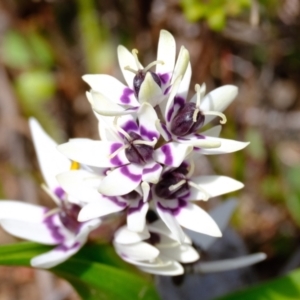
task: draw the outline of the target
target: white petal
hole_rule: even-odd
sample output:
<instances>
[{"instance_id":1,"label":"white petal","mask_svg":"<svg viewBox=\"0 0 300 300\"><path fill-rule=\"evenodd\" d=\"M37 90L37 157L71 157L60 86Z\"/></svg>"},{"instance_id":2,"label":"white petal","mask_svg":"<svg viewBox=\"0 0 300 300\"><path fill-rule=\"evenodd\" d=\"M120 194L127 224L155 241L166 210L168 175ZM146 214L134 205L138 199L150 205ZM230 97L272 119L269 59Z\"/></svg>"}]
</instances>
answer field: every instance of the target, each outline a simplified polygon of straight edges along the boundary
<instances>
[{"instance_id":1,"label":"white petal","mask_svg":"<svg viewBox=\"0 0 300 300\"><path fill-rule=\"evenodd\" d=\"M150 267L152 266L146 267L137 267L141 270L148 273L153 274L165 276L173 276L182 275L184 272L182 265L175 261L173 261L169 264L164 266Z\"/></svg>"},{"instance_id":2,"label":"white petal","mask_svg":"<svg viewBox=\"0 0 300 300\"><path fill-rule=\"evenodd\" d=\"M127 70L125 70L125 67L129 66L131 68L135 70L137 69L136 62L136 61L132 54L128 49L121 45L119 45L117 50L118 56L119 65L122 73L127 84L132 90L133 88L133 80L136 74ZM140 63L139 69L143 69L142 65Z\"/></svg>"},{"instance_id":3,"label":"white petal","mask_svg":"<svg viewBox=\"0 0 300 300\"><path fill-rule=\"evenodd\" d=\"M236 86L230 85L226 85L215 89L208 94L204 97L203 101L201 101L200 108L203 111L214 111L223 112L231 103L235 98L238 92L238 88ZM206 115L205 118L204 125L205 125L211 121L217 116L214 115Z\"/></svg>"},{"instance_id":4,"label":"white petal","mask_svg":"<svg viewBox=\"0 0 300 300\"><path fill-rule=\"evenodd\" d=\"M47 211L48 209L44 207L32 204L22 202L18 201L6 200L1 200L0 203L0 220L3 219L13 219L23 221L27 221L41 223L44 219L44 215Z\"/></svg>"},{"instance_id":5,"label":"white petal","mask_svg":"<svg viewBox=\"0 0 300 300\"><path fill-rule=\"evenodd\" d=\"M211 142L220 142L221 144L219 147L215 148L209 148L207 149L203 148L199 149L199 153L207 155L211 155L229 153L235 152L245 148L245 147L249 145L249 142L241 142L233 140L228 139L218 138L206 136L204 141Z\"/></svg>"},{"instance_id":6,"label":"white petal","mask_svg":"<svg viewBox=\"0 0 300 300\"><path fill-rule=\"evenodd\" d=\"M149 238L150 236L150 234L146 226L143 231L139 232L134 232L130 230L125 226L123 226L117 230L114 236L114 241L119 244L132 244L137 243Z\"/></svg>"},{"instance_id":7,"label":"white petal","mask_svg":"<svg viewBox=\"0 0 300 300\"><path fill-rule=\"evenodd\" d=\"M139 106L139 104L134 94L133 90L127 87L115 78L111 76L103 74L97 75L83 75L83 80L87 82L93 90L100 93L113 102L120 105Z\"/></svg>"},{"instance_id":8,"label":"white petal","mask_svg":"<svg viewBox=\"0 0 300 300\"><path fill-rule=\"evenodd\" d=\"M221 125L216 125L218 126L215 126L205 131L200 133L201 135L209 137L219 137L220 133L221 133L222 127Z\"/></svg>"},{"instance_id":9,"label":"white petal","mask_svg":"<svg viewBox=\"0 0 300 300\"><path fill-rule=\"evenodd\" d=\"M158 46L157 55L157 60L162 61L165 63L163 64L157 64L156 67L156 73L161 74L171 73L173 71L175 63L176 51L176 43L174 37L169 32L165 30L161 30L160 33Z\"/></svg>"},{"instance_id":10,"label":"white petal","mask_svg":"<svg viewBox=\"0 0 300 300\"><path fill-rule=\"evenodd\" d=\"M140 243L130 244L131 245L118 244L114 243L116 250L118 253L124 260L129 259L134 261L138 261L151 260L156 258L159 254L159 250L155 247L147 243L143 242L138 242Z\"/></svg>"},{"instance_id":11,"label":"white petal","mask_svg":"<svg viewBox=\"0 0 300 300\"><path fill-rule=\"evenodd\" d=\"M139 94L138 92L138 97L139 101L141 104L145 102L149 103L150 105L154 107L158 104L163 100L163 94L161 89L158 85L154 80L151 74L152 73L147 72L144 80L140 87Z\"/></svg>"},{"instance_id":12,"label":"white petal","mask_svg":"<svg viewBox=\"0 0 300 300\"><path fill-rule=\"evenodd\" d=\"M68 157L73 160L84 164L102 168L120 166L129 163L124 150L121 151L116 155L112 158L108 157L118 149L123 146L121 143L115 142L101 141L97 141L86 139L73 139L67 143L59 145L58 148L59 151Z\"/></svg>"},{"instance_id":13,"label":"white petal","mask_svg":"<svg viewBox=\"0 0 300 300\"><path fill-rule=\"evenodd\" d=\"M47 185L51 190L53 190L58 187L58 184L55 177L56 175L69 169L70 169L71 163L69 159L60 153L57 149L57 145L55 141L46 133L36 119L30 117L29 121L29 125L31 132L35 149L42 174Z\"/></svg>"},{"instance_id":14,"label":"white petal","mask_svg":"<svg viewBox=\"0 0 300 300\"><path fill-rule=\"evenodd\" d=\"M172 77L171 83L175 83L174 82L179 76L183 77L187 69L189 62L189 52L182 46L179 53L177 60Z\"/></svg>"},{"instance_id":15,"label":"white petal","mask_svg":"<svg viewBox=\"0 0 300 300\"><path fill-rule=\"evenodd\" d=\"M187 206L181 208L179 212L175 217L181 226L194 231L213 236L220 237L223 235L214 220L210 217L211 216L198 206L190 203L188 203Z\"/></svg>"},{"instance_id":16,"label":"white petal","mask_svg":"<svg viewBox=\"0 0 300 300\"><path fill-rule=\"evenodd\" d=\"M160 135L159 134L158 130L156 128L155 124L158 119L157 115L154 109L151 105L147 103L143 103L139 109L138 112L139 124L139 128L140 134L144 140L154 141L154 138L158 139Z\"/></svg>"},{"instance_id":17,"label":"white petal","mask_svg":"<svg viewBox=\"0 0 300 300\"><path fill-rule=\"evenodd\" d=\"M43 244L50 245L54 245L59 243L64 240L63 229L58 227L54 228L50 228L49 223L42 223L23 221L19 220L7 219L1 219L0 223L3 229L12 235L23 239ZM54 234L57 233L57 235Z\"/></svg>"},{"instance_id":18,"label":"white petal","mask_svg":"<svg viewBox=\"0 0 300 300\"><path fill-rule=\"evenodd\" d=\"M193 149L193 147L189 145L176 143L177 142L170 142L166 144L155 150L153 156L156 161L163 164L167 166L176 167L178 167L183 161L186 157Z\"/></svg>"},{"instance_id":19,"label":"white petal","mask_svg":"<svg viewBox=\"0 0 300 300\"><path fill-rule=\"evenodd\" d=\"M236 207L237 203L238 202L233 199L226 201L219 205L215 208L209 212L210 216L214 219L218 226L222 233L223 232L227 226L231 216L233 212ZM185 231L191 238L195 244L201 247L201 249L207 251L210 247L217 239L216 237L212 237L207 235L205 235L189 230L185 230Z\"/></svg>"},{"instance_id":20,"label":"white petal","mask_svg":"<svg viewBox=\"0 0 300 300\"><path fill-rule=\"evenodd\" d=\"M198 185L207 192L210 198L225 194L231 192L238 190L244 187L243 183L229 177L224 176L213 175L209 176L202 176L192 177L190 180ZM190 195L186 199L193 200L199 200L203 199L203 193L195 188L191 187L190 191Z\"/></svg>"},{"instance_id":21,"label":"white petal","mask_svg":"<svg viewBox=\"0 0 300 300\"><path fill-rule=\"evenodd\" d=\"M128 193L134 190L140 183L142 179L142 173L143 167L136 164L128 164L130 165L123 166L115 169L108 174L102 181L99 186L98 191L104 195L110 196L114 196L123 195Z\"/></svg>"},{"instance_id":22,"label":"white petal","mask_svg":"<svg viewBox=\"0 0 300 300\"><path fill-rule=\"evenodd\" d=\"M200 257L199 253L191 246L186 244L180 245L175 246L177 247L162 247L161 248L159 244L156 244L157 248L159 249L161 254L165 256L173 259L182 263L189 263L197 261Z\"/></svg>"},{"instance_id":23,"label":"white petal","mask_svg":"<svg viewBox=\"0 0 300 300\"><path fill-rule=\"evenodd\" d=\"M149 205L148 203L144 203L142 199L138 200L137 200L130 204L130 207L128 208L127 221L127 225L129 230L136 232L143 232L145 228L146 220L146 215L148 211Z\"/></svg>"},{"instance_id":24,"label":"white petal","mask_svg":"<svg viewBox=\"0 0 300 300\"><path fill-rule=\"evenodd\" d=\"M114 213L124 210L127 206L127 203L122 201L118 201L117 197L110 197L113 199L102 197L97 201L95 201L87 204L83 207L79 213L78 217L78 221L82 222L96 218L105 216Z\"/></svg>"},{"instance_id":25,"label":"white petal","mask_svg":"<svg viewBox=\"0 0 300 300\"><path fill-rule=\"evenodd\" d=\"M187 95L189 91L190 82L191 80L192 70L190 62L189 61L187 68L180 84L179 88L177 92L177 97L180 97L184 99L187 99Z\"/></svg>"},{"instance_id":26,"label":"white petal","mask_svg":"<svg viewBox=\"0 0 300 300\"><path fill-rule=\"evenodd\" d=\"M199 271L204 273L217 272L226 271L235 269L249 266L254 264L260 262L266 258L266 254L262 253L257 253L251 255L243 256L238 258L228 259L210 262L203 262L201 263L196 267L198 272Z\"/></svg>"},{"instance_id":27,"label":"white petal","mask_svg":"<svg viewBox=\"0 0 300 300\"><path fill-rule=\"evenodd\" d=\"M107 98L103 95L98 92L91 90L92 91L87 93L89 99L92 99L90 100L92 107L92 109L97 113L101 115L107 116L111 116L122 115L126 112L125 108L113 102L109 99Z\"/></svg>"},{"instance_id":28,"label":"white petal","mask_svg":"<svg viewBox=\"0 0 300 300\"><path fill-rule=\"evenodd\" d=\"M166 201L170 202L173 200L167 200L163 202L162 200L158 202L157 203L156 208L157 212L165 224L169 229L172 233L174 239L180 243L184 243L186 236L176 219L177 210L178 211L182 208L178 207L170 208L168 207ZM160 204L163 203L164 205Z\"/></svg>"},{"instance_id":29,"label":"white petal","mask_svg":"<svg viewBox=\"0 0 300 300\"><path fill-rule=\"evenodd\" d=\"M151 162L146 164L143 170L142 180L146 182L149 182L155 184L157 183L160 177L162 170L162 166L159 164L155 162Z\"/></svg>"}]
</instances>

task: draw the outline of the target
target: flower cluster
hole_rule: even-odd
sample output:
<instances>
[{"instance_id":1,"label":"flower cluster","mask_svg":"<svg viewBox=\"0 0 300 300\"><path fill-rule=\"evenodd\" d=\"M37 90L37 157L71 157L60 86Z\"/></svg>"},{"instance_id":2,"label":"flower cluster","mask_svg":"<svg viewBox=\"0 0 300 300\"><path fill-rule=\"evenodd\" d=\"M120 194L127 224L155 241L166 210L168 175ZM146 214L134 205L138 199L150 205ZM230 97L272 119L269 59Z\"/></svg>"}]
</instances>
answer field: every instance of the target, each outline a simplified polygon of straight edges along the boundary
<instances>
[{"instance_id":1,"label":"flower cluster","mask_svg":"<svg viewBox=\"0 0 300 300\"><path fill-rule=\"evenodd\" d=\"M46 244L58 246L54 250L33 259L31 265L46 268L51 267L65 260L80 249L87 239L89 232L99 226L103 222L103 217L120 212L126 213L127 219L126 225L118 229L114 236L113 244L118 254L125 260L146 272L167 275L176 275L184 273L181 263L190 263L199 259L199 253L191 246L191 240L186 234L185 229L219 238L223 234L212 217L194 202L204 201L242 188L244 184L225 176L203 175L197 161L200 155L222 154L237 151L246 147L248 143L219 138L220 124L201 132L203 127L218 116L221 124L227 123L223 111L234 99L237 93L237 87L230 85L223 86L205 95L206 90L205 85L195 85L195 94L189 101L187 97L191 76L191 69L188 51L182 46L176 61L176 46L174 38L169 32L162 30L160 35L156 60L144 68L139 61L136 48L130 52L124 46L119 46L118 51L119 64L127 85L108 75L86 75L82 77L92 88L86 95L99 122L99 141L85 138L72 139L68 142L57 146L34 119L29 121L39 161L46 183L44 188L57 205L58 209L50 210L45 208L13 201L0 201L0 222L3 228L16 236ZM151 220L151 216L155 216L155 221Z\"/></svg>"}]
</instances>

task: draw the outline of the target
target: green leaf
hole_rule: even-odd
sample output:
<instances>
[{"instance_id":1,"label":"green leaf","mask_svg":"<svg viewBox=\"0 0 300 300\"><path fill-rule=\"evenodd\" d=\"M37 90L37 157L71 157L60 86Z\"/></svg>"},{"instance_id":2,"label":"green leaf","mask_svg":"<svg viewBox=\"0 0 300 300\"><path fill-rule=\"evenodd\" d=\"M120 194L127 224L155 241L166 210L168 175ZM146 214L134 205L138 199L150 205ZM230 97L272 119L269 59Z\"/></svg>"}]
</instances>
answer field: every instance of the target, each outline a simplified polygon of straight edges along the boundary
<instances>
[{"instance_id":1,"label":"green leaf","mask_svg":"<svg viewBox=\"0 0 300 300\"><path fill-rule=\"evenodd\" d=\"M300 269L298 269L285 276L253 287L230 295L223 297L217 299L219 300L265 300L296 300L300 299Z\"/></svg>"},{"instance_id":2,"label":"green leaf","mask_svg":"<svg viewBox=\"0 0 300 300\"><path fill-rule=\"evenodd\" d=\"M142 276L133 272L129 272L126 264L118 258L111 247L107 245L93 244L84 246L82 250L65 262L49 270L70 282L84 300L114 299L125 300L137 299L150 300L159 300L158 296L152 284L147 277ZM30 266L30 259L35 256L50 250L51 247L29 242L24 242L10 245L4 245L0 247L0 265L16 266L20 265L25 266Z\"/></svg>"}]
</instances>

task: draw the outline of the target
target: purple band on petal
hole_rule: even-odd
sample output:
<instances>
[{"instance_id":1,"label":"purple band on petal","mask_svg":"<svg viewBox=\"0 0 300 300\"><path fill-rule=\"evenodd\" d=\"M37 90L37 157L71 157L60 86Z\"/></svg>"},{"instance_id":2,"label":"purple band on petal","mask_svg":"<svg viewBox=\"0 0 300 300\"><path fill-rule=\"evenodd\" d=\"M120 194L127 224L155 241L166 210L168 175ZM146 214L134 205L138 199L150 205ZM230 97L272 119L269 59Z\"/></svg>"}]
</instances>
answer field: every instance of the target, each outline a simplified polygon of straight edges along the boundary
<instances>
[{"instance_id":1,"label":"purple band on petal","mask_svg":"<svg viewBox=\"0 0 300 300\"><path fill-rule=\"evenodd\" d=\"M157 132L149 131L143 126L140 126L140 133L141 135L146 137L151 141L153 141L154 138L157 138L158 140L159 134L158 136Z\"/></svg>"},{"instance_id":2,"label":"purple band on petal","mask_svg":"<svg viewBox=\"0 0 300 300\"><path fill-rule=\"evenodd\" d=\"M82 245L78 242L74 243L73 245L69 246L62 244L57 247L56 246L56 250L66 252L70 250L72 250L80 247Z\"/></svg>"},{"instance_id":3,"label":"purple band on petal","mask_svg":"<svg viewBox=\"0 0 300 300\"><path fill-rule=\"evenodd\" d=\"M125 88L123 91L123 93L121 97L120 96L120 100L123 102L121 103L128 104L131 102L130 97L134 92L129 88Z\"/></svg>"},{"instance_id":4,"label":"purple band on petal","mask_svg":"<svg viewBox=\"0 0 300 300\"><path fill-rule=\"evenodd\" d=\"M171 165L173 162L173 158L171 148L168 144L166 144L161 147L161 150L165 156L164 164L169 165Z\"/></svg>"},{"instance_id":5,"label":"purple band on petal","mask_svg":"<svg viewBox=\"0 0 300 300\"><path fill-rule=\"evenodd\" d=\"M205 139L205 136L200 134L195 133L194 136L199 139Z\"/></svg>"},{"instance_id":6,"label":"purple band on petal","mask_svg":"<svg viewBox=\"0 0 300 300\"><path fill-rule=\"evenodd\" d=\"M61 187L57 187L58 188L55 188L54 193L59 199L63 199L62 198L65 194L65 192Z\"/></svg>"},{"instance_id":7,"label":"purple band on petal","mask_svg":"<svg viewBox=\"0 0 300 300\"><path fill-rule=\"evenodd\" d=\"M138 127L137 123L131 120L127 122L122 126L121 126L123 130L127 132L134 131L138 131Z\"/></svg>"},{"instance_id":8,"label":"purple band on petal","mask_svg":"<svg viewBox=\"0 0 300 300\"><path fill-rule=\"evenodd\" d=\"M135 174L131 173L128 167L126 166L120 168L122 174L131 180L135 182L137 182L141 181L142 175L140 174Z\"/></svg>"},{"instance_id":9,"label":"purple band on petal","mask_svg":"<svg viewBox=\"0 0 300 300\"><path fill-rule=\"evenodd\" d=\"M118 197L110 196L103 196L103 197L108 199L117 205L124 208L127 206L127 203L123 202L118 199Z\"/></svg>"},{"instance_id":10,"label":"purple band on petal","mask_svg":"<svg viewBox=\"0 0 300 300\"><path fill-rule=\"evenodd\" d=\"M165 84L169 81L170 78L169 73L166 73L162 74L158 74L159 77L162 83Z\"/></svg>"},{"instance_id":11,"label":"purple band on petal","mask_svg":"<svg viewBox=\"0 0 300 300\"><path fill-rule=\"evenodd\" d=\"M135 213L135 212L139 212L142 208L144 204L143 200L141 199L138 204L138 206L134 207L135 206L130 206L128 209L128 214Z\"/></svg>"},{"instance_id":12,"label":"purple band on petal","mask_svg":"<svg viewBox=\"0 0 300 300\"><path fill-rule=\"evenodd\" d=\"M169 110L168 109L167 116L167 122L170 122L172 118L172 116L174 112L174 106L173 104Z\"/></svg>"},{"instance_id":13,"label":"purple band on petal","mask_svg":"<svg viewBox=\"0 0 300 300\"><path fill-rule=\"evenodd\" d=\"M181 109L183 107L185 103L185 99L179 96L176 96L174 99L174 105L178 105Z\"/></svg>"},{"instance_id":14,"label":"purple band on petal","mask_svg":"<svg viewBox=\"0 0 300 300\"><path fill-rule=\"evenodd\" d=\"M111 163L116 166L121 166L125 163L123 162L122 162L118 156L119 155L117 155L110 159L110 161ZM113 143L111 146L110 152L111 154L115 152L117 150L122 147L122 144L120 143Z\"/></svg>"},{"instance_id":15,"label":"purple band on petal","mask_svg":"<svg viewBox=\"0 0 300 300\"><path fill-rule=\"evenodd\" d=\"M179 214L181 209L186 206L187 206L187 202L184 200L179 198L178 201L178 206L174 208L167 207L163 206L159 201L157 204L159 209L161 209L161 210L169 213L173 215L174 216L178 215Z\"/></svg>"},{"instance_id":16,"label":"purple band on petal","mask_svg":"<svg viewBox=\"0 0 300 300\"><path fill-rule=\"evenodd\" d=\"M170 86L164 91L164 95L168 94L171 88L171 86Z\"/></svg>"},{"instance_id":17,"label":"purple band on petal","mask_svg":"<svg viewBox=\"0 0 300 300\"><path fill-rule=\"evenodd\" d=\"M44 221L45 225L47 226L50 231L53 238L59 243L59 242L63 242L65 238L59 231L60 227L56 225L54 221L54 217L56 216L56 213L45 218ZM47 212L48 211L44 212L47 213Z\"/></svg>"},{"instance_id":18,"label":"purple band on petal","mask_svg":"<svg viewBox=\"0 0 300 300\"><path fill-rule=\"evenodd\" d=\"M165 124L163 123L161 123L161 126L164 131L166 134L168 138L168 140L171 140L172 136L170 132L168 130Z\"/></svg>"},{"instance_id":19,"label":"purple band on petal","mask_svg":"<svg viewBox=\"0 0 300 300\"><path fill-rule=\"evenodd\" d=\"M160 169L162 167L158 164L155 164L153 167L149 168L145 168L143 169L143 173L144 175L150 173L152 173Z\"/></svg>"}]
</instances>

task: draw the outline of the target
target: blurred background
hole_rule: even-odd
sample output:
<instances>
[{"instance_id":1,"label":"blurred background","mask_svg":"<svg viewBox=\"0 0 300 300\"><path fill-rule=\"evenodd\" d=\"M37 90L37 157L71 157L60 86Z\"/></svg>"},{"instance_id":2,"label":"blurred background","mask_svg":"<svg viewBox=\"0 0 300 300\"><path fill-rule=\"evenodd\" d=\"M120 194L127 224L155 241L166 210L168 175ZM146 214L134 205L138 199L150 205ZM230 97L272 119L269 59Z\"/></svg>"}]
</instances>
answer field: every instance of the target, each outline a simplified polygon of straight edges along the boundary
<instances>
[{"instance_id":1,"label":"blurred background","mask_svg":"<svg viewBox=\"0 0 300 300\"><path fill-rule=\"evenodd\" d=\"M60 143L71 137L83 137L98 138L97 123L84 94L88 87L80 77L88 73L108 73L122 80L116 56L116 46L122 44L131 49L138 48L140 60L146 65L155 59L157 43L160 29L166 29L175 36L178 48L183 44L190 52L193 73L191 88L192 95L194 83L206 83L208 91L225 84L233 84L239 87L238 97L225 113L228 120L222 132L222 137L252 142L246 149L237 153L209 158L206 167L210 172L230 176L243 182L246 187L237 193L238 206L230 224L239 233L250 252L262 251L268 254L268 260L254 268L258 281L272 278L300 266L300 71L300 0L145 0L141 1L105 0L50 0L46 1L14 0L1 0L0 8L0 198L19 200L51 206L51 202L38 186L42 180L38 167L27 123L28 117L33 116L39 120L44 128ZM23 300L78 299L69 285L46 272L22 268L0 267L0 300ZM5 244L16 240L0 230L0 243Z\"/></svg>"}]
</instances>

